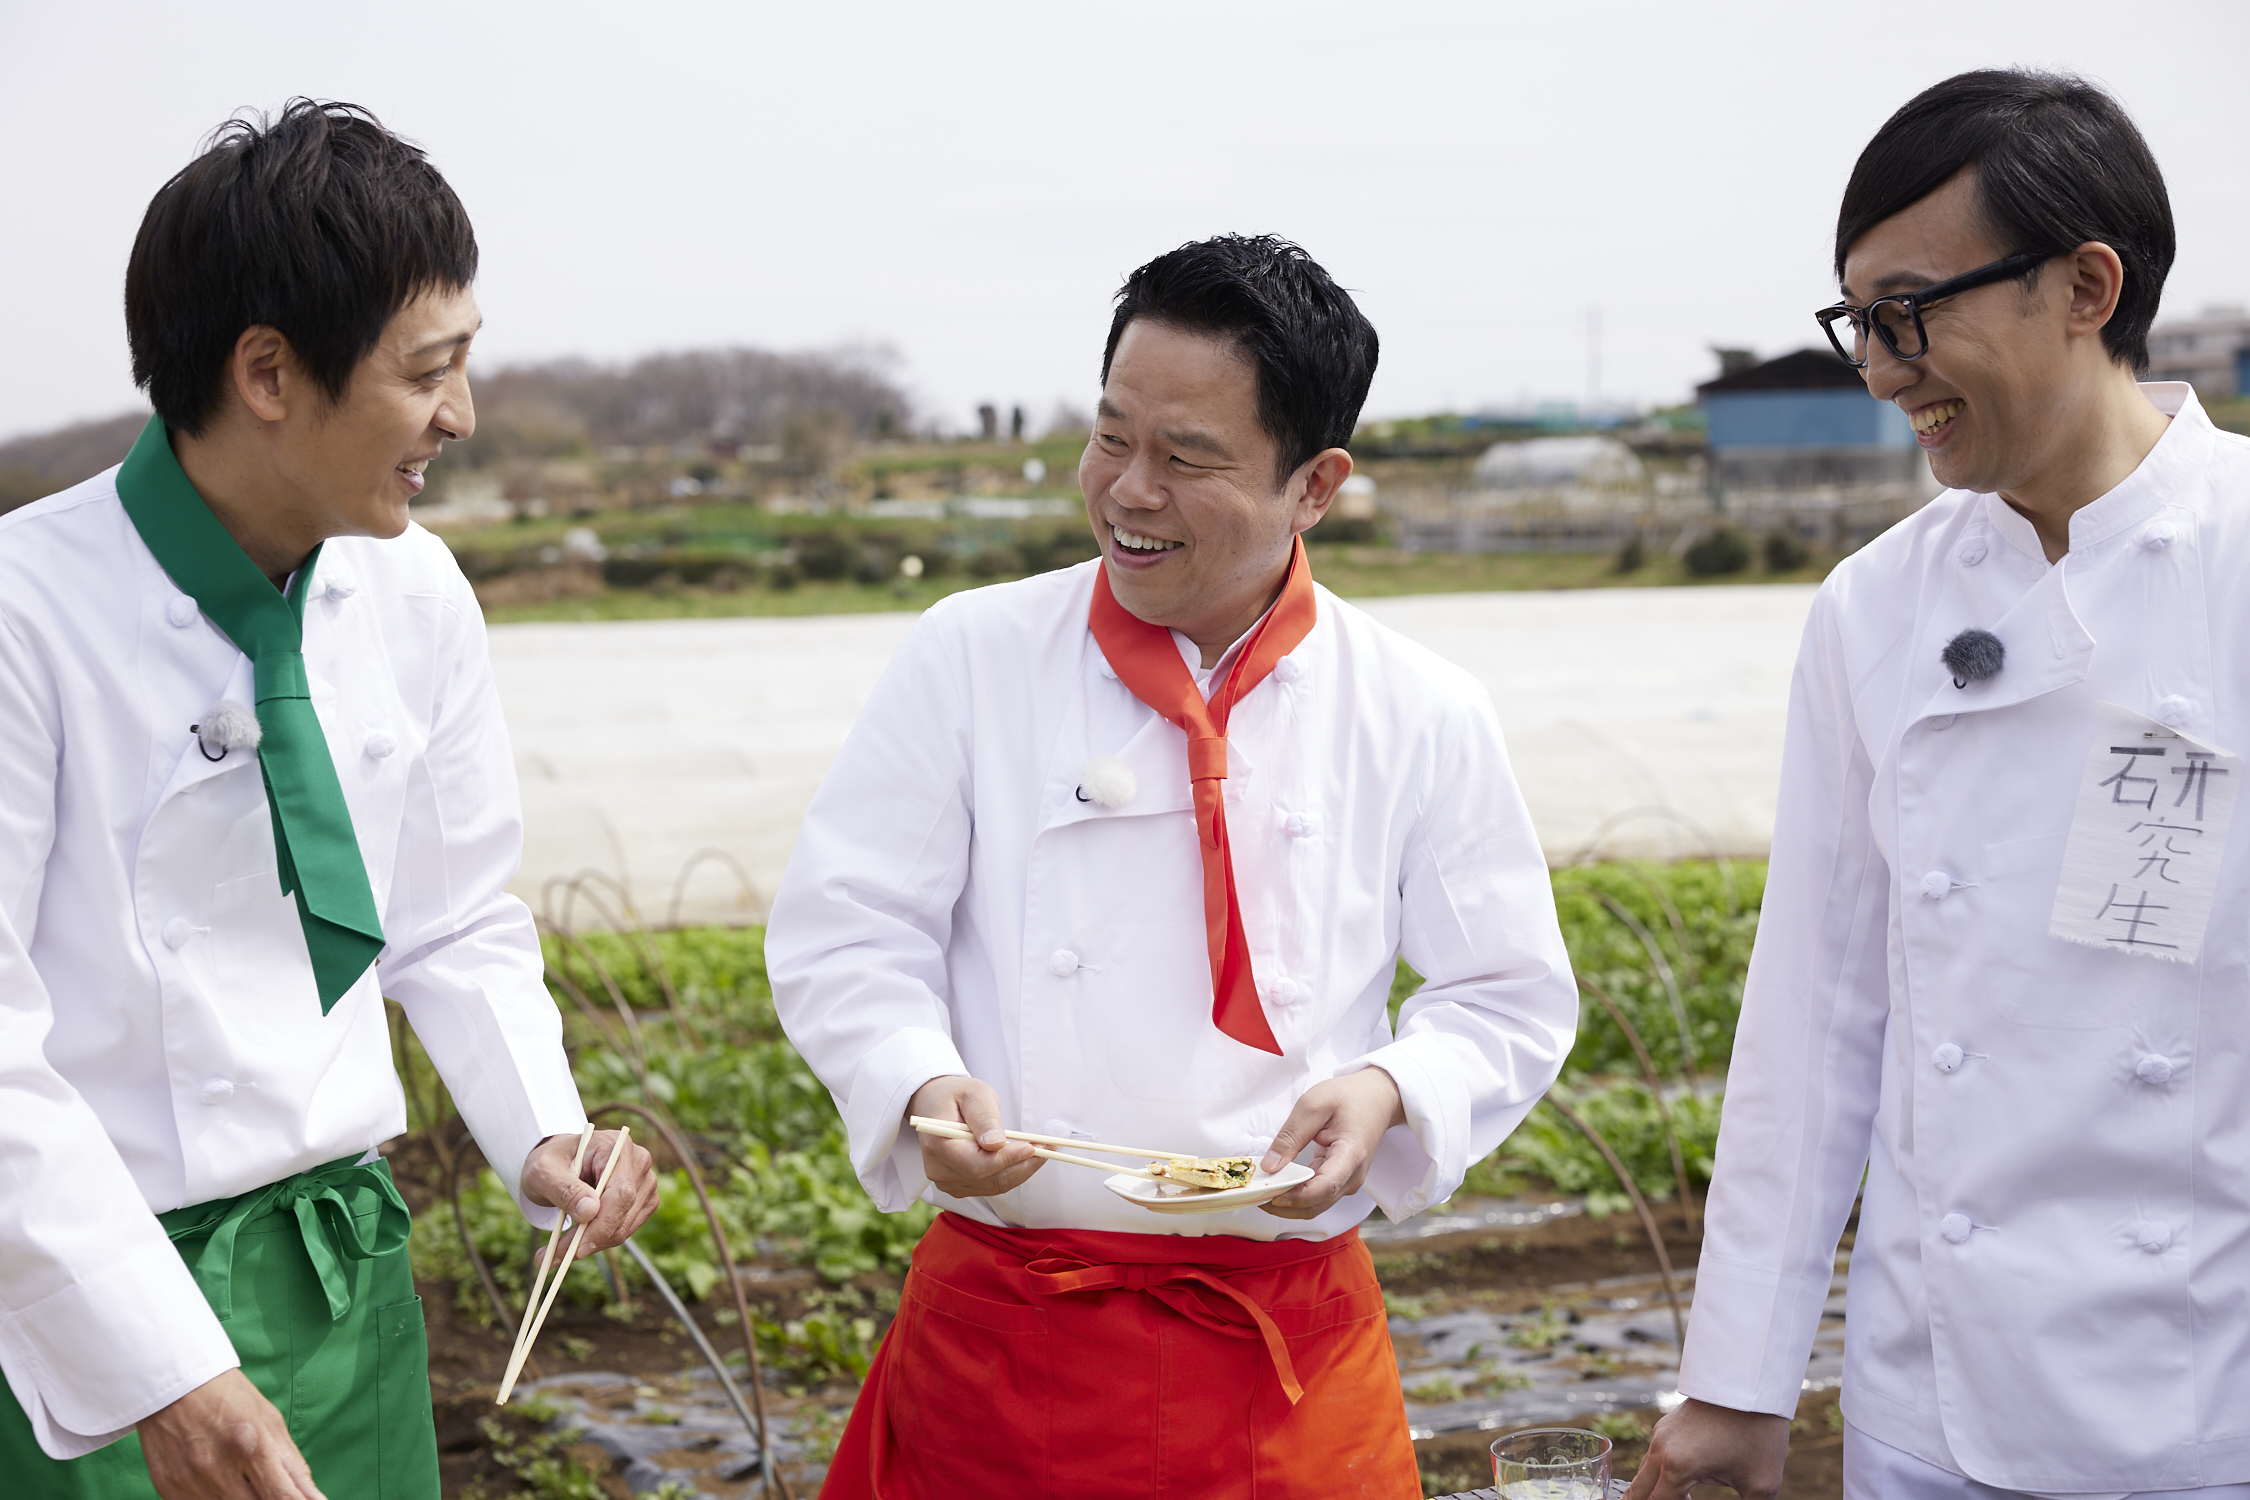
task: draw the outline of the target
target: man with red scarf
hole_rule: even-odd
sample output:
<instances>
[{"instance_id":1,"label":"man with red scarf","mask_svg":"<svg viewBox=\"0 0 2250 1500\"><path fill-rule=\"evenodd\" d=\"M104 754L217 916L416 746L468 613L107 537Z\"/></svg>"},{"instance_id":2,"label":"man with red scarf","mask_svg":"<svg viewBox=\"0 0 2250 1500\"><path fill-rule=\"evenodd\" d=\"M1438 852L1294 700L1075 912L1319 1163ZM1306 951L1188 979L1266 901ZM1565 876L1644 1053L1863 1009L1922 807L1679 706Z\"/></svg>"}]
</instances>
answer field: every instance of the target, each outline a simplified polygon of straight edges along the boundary
<instances>
[{"instance_id":1,"label":"man with red scarf","mask_svg":"<svg viewBox=\"0 0 2250 1500\"><path fill-rule=\"evenodd\" d=\"M1447 1197L1551 1084L1575 1032L1576 999L1542 858L1482 687L1315 585L1300 535L1319 521L1353 467L1345 448L1376 367L1377 335L1351 299L1298 247L1271 237L1224 237L1179 248L1134 271L1119 295L1080 479L1099 561L947 599L928 613L887 672L808 813L772 913L766 953L784 1026L838 1100L860 1178L883 1209L940 1205L823 1490L830 1497L1419 1496L1383 1301L1356 1225L1377 1205L1399 1220ZM1045 1164L1007 1130L1314 1166L1312 1178L1259 1208L1159 1217L1106 1191L1098 1173ZM1401 955L1427 980L1391 1020L1386 1003ZM912 1115L962 1122L971 1140L916 1135Z\"/></svg>"}]
</instances>

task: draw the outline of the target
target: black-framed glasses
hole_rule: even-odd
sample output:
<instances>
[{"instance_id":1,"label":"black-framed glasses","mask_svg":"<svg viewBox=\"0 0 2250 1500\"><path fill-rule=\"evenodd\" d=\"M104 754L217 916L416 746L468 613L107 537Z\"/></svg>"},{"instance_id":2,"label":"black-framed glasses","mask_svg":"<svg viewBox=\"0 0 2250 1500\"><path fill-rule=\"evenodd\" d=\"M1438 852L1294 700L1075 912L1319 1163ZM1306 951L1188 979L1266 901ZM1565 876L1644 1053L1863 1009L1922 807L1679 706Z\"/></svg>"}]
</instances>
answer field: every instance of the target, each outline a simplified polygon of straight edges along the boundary
<instances>
[{"instance_id":1,"label":"black-framed glasses","mask_svg":"<svg viewBox=\"0 0 2250 1500\"><path fill-rule=\"evenodd\" d=\"M1867 367L1867 332L1871 326L1892 356L1905 363L1917 360L1927 352L1928 344L1921 311L1932 303L1985 285L2022 276L2053 257L2047 254L2018 253L1914 292L1881 297L1861 308L1841 301L1814 314L1838 355L1857 368Z\"/></svg>"}]
</instances>

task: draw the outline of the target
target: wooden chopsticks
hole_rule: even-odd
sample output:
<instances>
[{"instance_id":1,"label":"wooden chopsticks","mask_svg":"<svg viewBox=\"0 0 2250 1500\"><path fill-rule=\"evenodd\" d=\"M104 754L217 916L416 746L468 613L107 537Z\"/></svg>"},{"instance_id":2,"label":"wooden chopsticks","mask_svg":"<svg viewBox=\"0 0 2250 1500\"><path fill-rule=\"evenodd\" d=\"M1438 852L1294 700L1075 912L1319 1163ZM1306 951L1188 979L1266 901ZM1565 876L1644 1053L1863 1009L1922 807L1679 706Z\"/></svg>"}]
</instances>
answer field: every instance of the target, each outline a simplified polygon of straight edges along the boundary
<instances>
[{"instance_id":1,"label":"wooden chopsticks","mask_svg":"<svg viewBox=\"0 0 2250 1500\"><path fill-rule=\"evenodd\" d=\"M496 1398L496 1404L506 1404L554 1300L558 1297L569 1266L574 1262L586 1232L586 1225L578 1222L568 1248L558 1266L554 1251L568 1215L558 1215L526 1305L525 1318ZM628 1126L622 1130L593 1188L597 1199L629 1144L630 1131ZM572 1177L577 1178L595 1130L590 1121L576 1149ZM550 1269L554 1272L551 1283L547 1279ZM545 1287L544 1301L541 1296L542 1283Z\"/></svg>"},{"instance_id":2,"label":"wooden chopsticks","mask_svg":"<svg viewBox=\"0 0 2250 1500\"><path fill-rule=\"evenodd\" d=\"M1027 1132L1006 1131L1007 1139L1033 1144L1034 1156L1110 1172L1156 1179L1158 1175L1143 1168L1119 1168L1115 1165L1045 1148L1054 1145L1069 1146L1079 1150L1150 1160L1194 1160L1195 1154L1119 1146ZM909 1122L917 1132L966 1141L975 1138L966 1126L958 1122L911 1115Z\"/></svg>"}]
</instances>

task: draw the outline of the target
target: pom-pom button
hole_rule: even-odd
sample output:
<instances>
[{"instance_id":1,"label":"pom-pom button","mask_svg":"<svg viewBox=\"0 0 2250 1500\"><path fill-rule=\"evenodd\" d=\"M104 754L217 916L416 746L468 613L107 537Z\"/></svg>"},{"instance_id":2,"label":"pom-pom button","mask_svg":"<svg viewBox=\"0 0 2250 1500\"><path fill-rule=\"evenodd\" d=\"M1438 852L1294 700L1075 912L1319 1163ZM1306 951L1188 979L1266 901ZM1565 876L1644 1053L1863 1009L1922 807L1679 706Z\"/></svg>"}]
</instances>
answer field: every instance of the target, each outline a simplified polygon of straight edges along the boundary
<instances>
[{"instance_id":1,"label":"pom-pom button","mask_svg":"<svg viewBox=\"0 0 2250 1500\"><path fill-rule=\"evenodd\" d=\"M2177 537L2177 530L2170 522L2158 522L2145 529L2140 536L2141 545L2148 550L2159 551L2168 548Z\"/></svg>"},{"instance_id":2,"label":"pom-pom button","mask_svg":"<svg viewBox=\"0 0 2250 1500\"><path fill-rule=\"evenodd\" d=\"M2136 1225L2133 1231L2135 1240L2141 1250L2150 1254L2159 1254L2170 1248L2174 1237L2170 1226L2161 1222L2149 1221Z\"/></svg>"},{"instance_id":3,"label":"pom-pom button","mask_svg":"<svg viewBox=\"0 0 2250 1500\"><path fill-rule=\"evenodd\" d=\"M1314 831L1314 823L1310 817L1301 813L1289 815L1285 827L1289 836L1296 839L1308 838Z\"/></svg>"},{"instance_id":4,"label":"pom-pom button","mask_svg":"<svg viewBox=\"0 0 2250 1500\"><path fill-rule=\"evenodd\" d=\"M1966 1214L1955 1212L1946 1215L1940 1220L1939 1231L1943 1239L1950 1244L1959 1245L1964 1243L1970 1238L1974 1228L1973 1222Z\"/></svg>"},{"instance_id":5,"label":"pom-pom button","mask_svg":"<svg viewBox=\"0 0 2250 1500\"><path fill-rule=\"evenodd\" d=\"M198 1093L199 1101L205 1105L216 1105L226 1102L233 1096L236 1086L230 1079L214 1075L202 1081Z\"/></svg>"},{"instance_id":6,"label":"pom-pom button","mask_svg":"<svg viewBox=\"0 0 2250 1500\"><path fill-rule=\"evenodd\" d=\"M1949 894L1955 884L1949 873L1940 870L1927 873L1920 881L1920 891L1925 898L1934 901L1941 901Z\"/></svg>"},{"instance_id":7,"label":"pom-pom button","mask_svg":"<svg viewBox=\"0 0 2250 1500\"><path fill-rule=\"evenodd\" d=\"M379 730L371 733L365 742L364 753L370 758L378 760L387 758L395 752L397 745L395 738L387 732Z\"/></svg>"},{"instance_id":8,"label":"pom-pom button","mask_svg":"<svg viewBox=\"0 0 2250 1500\"><path fill-rule=\"evenodd\" d=\"M193 926L183 917L176 916L164 922L161 932L162 939L168 947L176 950L185 946L193 935Z\"/></svg>"},{"instance_id":9,"label":"pom-pom button","mask_svg":"<svg viewBox=\"0 0 2250 1500\"><path fill-rule=\"evenodd\" d=\"M1959 1069L1964 1059L1963 1049L1955 1043L1947 1042L1936 1047L1933 1051L1931 1060L1934 1067L1942 1073L1951 1074Z\"/></svg>"},{"instance_id":10,"label":"pom-pom button","mask_svg":"<svg viewBox=\"0 0 2250 1500\"><path fill-rule=\"evenodd\" d=\"M350 579L343 577L334 577L326 582L324 591L327 598L333 601L340 601L350 598L356 591L356 585Z\"/></svg>"},{"instance_id":11,"label":"pom-pom button","mask_svg":"<svg viewBox=\"0 0 2250 1500\"><path fill-rule=\"evenodd\" d=\"M2135 1076L2149 1085L2164 1085L2170 1081L2174 1073L2174 1066L2168 1057L2151 1053L2138 1058L2135 1069Z\"/></svg>"},{"instance_id":12,"label":"pom-pom button","mask_svg":"<svg viewBox=\"0 0 2250 1500\"><path fill-rule=\"evenodd\" d=\"M1973 567L1985 560L1988 550L1986 542L1980 538L1968 541L1956 554L1961 565Z\"/></svg>"},{"instance_id":13,"label":"pom-pom button","mask_svg":"<svg viewBox=\"0 0 2250 1500\"><path fill-rule=\"evenodd\" d=\"M174 596L166 605L166 619L174 628L183 628L191 624L199 613L199 608L193 598L183 593Z\"/></svg>"},{"instance_id":14,"label":"pom-pom button","mask_svg":"<svg viewBox=\"0 0 2250 1500\"><path fill-rule=\"evenodd\" d=\"M2193 713L2194 705L2188 698L2178 695L2167 695L2159 700L2156 706L2156 718L2169 727L2177 728L2185 724Z\"/></svg>"},{"instance_id":15,"label":"pom-pom button","mask_svg":"<svg viewBox=\"0 0 2250 1500\"><path fill-rule=\"evenodd\" d=\"M1074 974L1082 965L1076 953L1068 949L1057 949L1050 957L1048 966L1051 973L1056 977L1065 978Z\"/></svg>"},{"instance_id":16,"label":"pom-pom button","mask_svg":"<svg viewBox=\"0 0 2250 1500\"><path fill-rule=\"evenodd\" d=\"M1953 714L1943 714L1932 717L1928 722L1930 728L1934 731L1942 732L1949 729L1955 724L1957 716Z\"/></svg>"},{"instance_id":17,"label":"pom-pom button","mask_svg":"<svg viewBox=\"0 0 2250 1500\"><path fill-rule=\"evenodd\" d=\"M1273 669L1273 674L1276 679L1285 684L1294 684L1301 680L1304 675L1304 667L1292 657L1285 656L1277 661Z\"/></svg>"}]
</instances>

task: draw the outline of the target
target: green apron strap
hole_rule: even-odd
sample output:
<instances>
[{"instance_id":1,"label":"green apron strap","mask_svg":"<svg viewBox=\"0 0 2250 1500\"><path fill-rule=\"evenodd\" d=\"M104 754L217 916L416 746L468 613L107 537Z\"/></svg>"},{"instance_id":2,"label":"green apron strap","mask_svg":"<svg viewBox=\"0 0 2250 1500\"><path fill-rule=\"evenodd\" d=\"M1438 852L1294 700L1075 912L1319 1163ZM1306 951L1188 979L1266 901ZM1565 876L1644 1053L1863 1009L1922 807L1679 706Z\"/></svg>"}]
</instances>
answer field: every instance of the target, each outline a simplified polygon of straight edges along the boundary
<instances>
[{"instance_id":1,"label":"green apron strap","mask_svg":"<svg viewBox=\"0 0 2250 1500\"><path fill-rule=\"evenodd\" d=\"M412 1217L385 1164L352 1157L339 1160L234 1198L172 1211L158 1217L174 1242L207 1233L209 1237L191 1267L196 1282L222 1322L231 1316L235 1241L240 1228L273 1212L292 1210L308 1256L326 1295L332 1323L343 1320L352 1309L344 1263L392 1253L408 1243ZM373 1190L380 1201L379 1211L363 1229L344 1194L355 1187Z\"/></svg>"}]
</instances>

